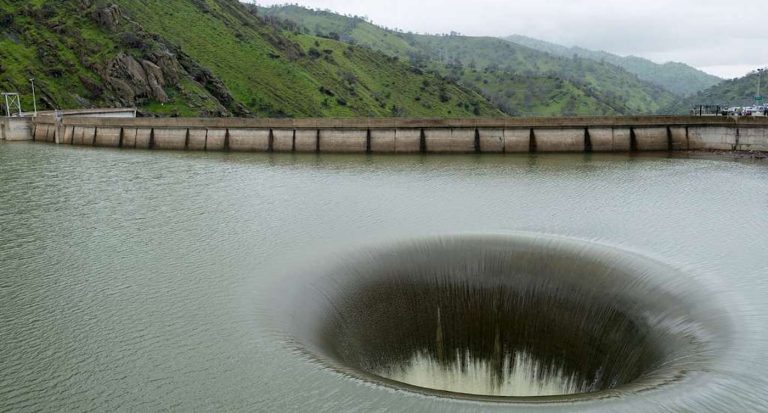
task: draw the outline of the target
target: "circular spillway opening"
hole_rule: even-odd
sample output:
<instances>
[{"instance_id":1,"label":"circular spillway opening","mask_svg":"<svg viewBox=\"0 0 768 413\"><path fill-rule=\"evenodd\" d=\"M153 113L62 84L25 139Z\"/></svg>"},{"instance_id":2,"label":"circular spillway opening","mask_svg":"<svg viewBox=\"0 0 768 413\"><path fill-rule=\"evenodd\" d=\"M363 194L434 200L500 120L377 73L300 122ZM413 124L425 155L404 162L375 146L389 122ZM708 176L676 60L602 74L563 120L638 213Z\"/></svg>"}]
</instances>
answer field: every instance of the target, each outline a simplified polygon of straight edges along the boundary
<instances>
[{"instance_id":1,"label":"circular spillway opening","mask_svg":"<svg viewBox=\"0 0 768 413\"><path fill-rule=\"evenodd\" d=\"M662 361L661 351L649 335L649 327L625 314L605 297L588 292L535 283L517 286L500 283L477 285L461 280L434 279L430 280L409 280L405 272L368 285L356 292L327 327L332 351L345 365L391 380L419 387L468 394L498 396L543 396L585 393L614 388L633 381ZM491 274L474 273L473 276L487 277Z\"/></svg>"},{"instance_id":2,"label":"circular spillway opening","mask_svg":"<svg viewBox=\"0 0 768 413\"><path fill-rule=\"evenodd\" d=\"M355 258L327 268L311 281L295 289L299 293L292 312L293 334L303 347L334 368L358 378L403 389L451 397L490 398L501 400L570 400L581 397L601 397L645 390L684 380L689 373L702 370L715 352L707 338L723 326L706 325L707 316L718 311L713 304L701 299L705 295L676 270L639 255L589 243L542 236L520 235L509 237L487 237L467 236L418 241L357 253Z\"/></svg>"}]
</instances>

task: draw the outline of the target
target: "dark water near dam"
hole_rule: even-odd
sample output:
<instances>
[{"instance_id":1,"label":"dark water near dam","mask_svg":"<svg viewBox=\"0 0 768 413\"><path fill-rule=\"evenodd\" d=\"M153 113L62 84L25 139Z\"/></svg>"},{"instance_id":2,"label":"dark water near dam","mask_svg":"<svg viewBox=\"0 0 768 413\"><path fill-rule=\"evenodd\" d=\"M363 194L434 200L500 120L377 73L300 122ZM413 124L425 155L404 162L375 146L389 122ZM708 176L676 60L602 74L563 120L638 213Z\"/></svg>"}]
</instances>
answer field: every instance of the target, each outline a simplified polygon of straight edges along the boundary
<instances>
[{"instance_id":1,"label":"dark water near dam","mask_svg":"<svg viewBox=\"0 0 768 413\"><path fill-rule=\"evenodd\" d=\"M21 143L0 145L0 411L226 410L243 411L658 411L768 411L768 162L722 158L655 155L398 156L198 153L114 150Z\"/></svg>"}]
</instances>

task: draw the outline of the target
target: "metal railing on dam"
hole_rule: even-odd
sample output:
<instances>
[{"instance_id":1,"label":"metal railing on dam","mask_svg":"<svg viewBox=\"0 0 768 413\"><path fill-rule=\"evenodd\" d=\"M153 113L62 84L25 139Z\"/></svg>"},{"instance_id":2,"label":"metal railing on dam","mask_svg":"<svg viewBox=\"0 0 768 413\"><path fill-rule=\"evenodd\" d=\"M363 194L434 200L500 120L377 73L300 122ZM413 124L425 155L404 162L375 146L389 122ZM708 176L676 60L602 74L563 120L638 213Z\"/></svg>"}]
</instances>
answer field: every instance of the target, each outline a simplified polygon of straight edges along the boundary
<instances>
[{"instance_id":1,"label":"metal railing on dam","mask_svg":"<svg viewBox=\"0 0 768 413\"><path fill-rule=\"evenodd\" d=\"M639 117L508 118L496 119L253 119L231 118L115 118L39 116L32 121L32 140L62 144L129 148L213 151L268 152L403 153L519 153L542 152L616 152L690 150L768 151L768 119L754 118L645 116Z\"/></svg>"}]
</instances>

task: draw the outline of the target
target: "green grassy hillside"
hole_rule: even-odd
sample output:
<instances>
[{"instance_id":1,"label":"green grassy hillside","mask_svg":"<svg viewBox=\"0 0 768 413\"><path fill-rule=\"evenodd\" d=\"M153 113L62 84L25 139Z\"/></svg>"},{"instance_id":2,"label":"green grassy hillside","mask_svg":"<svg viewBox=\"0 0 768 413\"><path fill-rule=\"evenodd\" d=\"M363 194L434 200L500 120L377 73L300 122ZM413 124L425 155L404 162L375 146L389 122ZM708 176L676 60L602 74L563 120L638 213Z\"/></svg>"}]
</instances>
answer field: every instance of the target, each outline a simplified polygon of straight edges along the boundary
<instances>
[{"instance_id":1,"label":"green grassy hillside","mask_svg":"<svg viewBox=\"0 0 768 413\"><path fill-rule=\"evenodd\" d=\"M567 47L519 35L506 37L505 40L557 56L566 57L578 56L600 62L606 62L622 68L643 80L654 84L683 97L696 93L720 83L723 79L706 73L682 63L670 62L658 64L646 59L634 56L624 57L601 51L595 51L577 47Z\"/></svg>"},{"instance_id":2,"label":"green grassy hillside","mask_svg":"<svg viewBox=\"0 0 768 413\"><path fill-rule=\"evenodd\" d=\"M419 71L382 53L334 40L277 29L261 20L254 10L234 0L115 0L110 2L98 0L39 0L27 2L0 0L0 89L23 93L25 108L31 108L29 78L35 77L40 96L40 108L58 108L137 105L148 114L193 116L198 115L378 117L391 116L439 117L496 116L501 114L480 95L440 76Z\"/></svg>"},{"instance_id":3,"label":"green grassy hillside","mask_svg":"<svg viewBox=\"0 0 768 413\"><path fill-rule=\"evenodd\" d=\"M324 11L316 11L297 6L259 8L260 13L270 19L289 22L285 26L296 31L328 37L371 48L399 58L425 70L437 72L476 90L510 114L625 114L654 113L671 104L677 98L670 92L643 80L621 68L605 62L598 62L588 59L559 57L499 39L483 37L417 35L384 29L360 18L344 16ZM528 100L520 89L529 89Z\"/></svg>"}]
</instances>

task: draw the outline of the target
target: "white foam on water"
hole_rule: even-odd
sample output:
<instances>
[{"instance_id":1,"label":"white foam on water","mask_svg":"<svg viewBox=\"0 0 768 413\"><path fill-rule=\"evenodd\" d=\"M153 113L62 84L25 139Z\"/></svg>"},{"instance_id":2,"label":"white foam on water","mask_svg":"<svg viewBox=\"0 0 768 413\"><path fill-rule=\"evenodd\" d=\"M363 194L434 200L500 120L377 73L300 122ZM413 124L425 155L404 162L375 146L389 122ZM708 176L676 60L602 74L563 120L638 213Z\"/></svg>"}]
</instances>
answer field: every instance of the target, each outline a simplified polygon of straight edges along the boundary
<instances>
[{"instance_id":1,"label":"white foam on water","mask_svg":"<svg viewBox=\"0 0 768 413\"><path fill-rule=\"evenodd\" d=\"M442 363L426 352L418 352L406 363L380 371L379 375L389 379L419 387L464 394L515 397L526 397L576 394L584 391L576 377L566 375L561 368L547 367L526 352L517 352L514 356L508 355L504 358L500 376L490 361L473 358L469 353L457 353L453 362Z\"/></svg>"}]
</instances>

